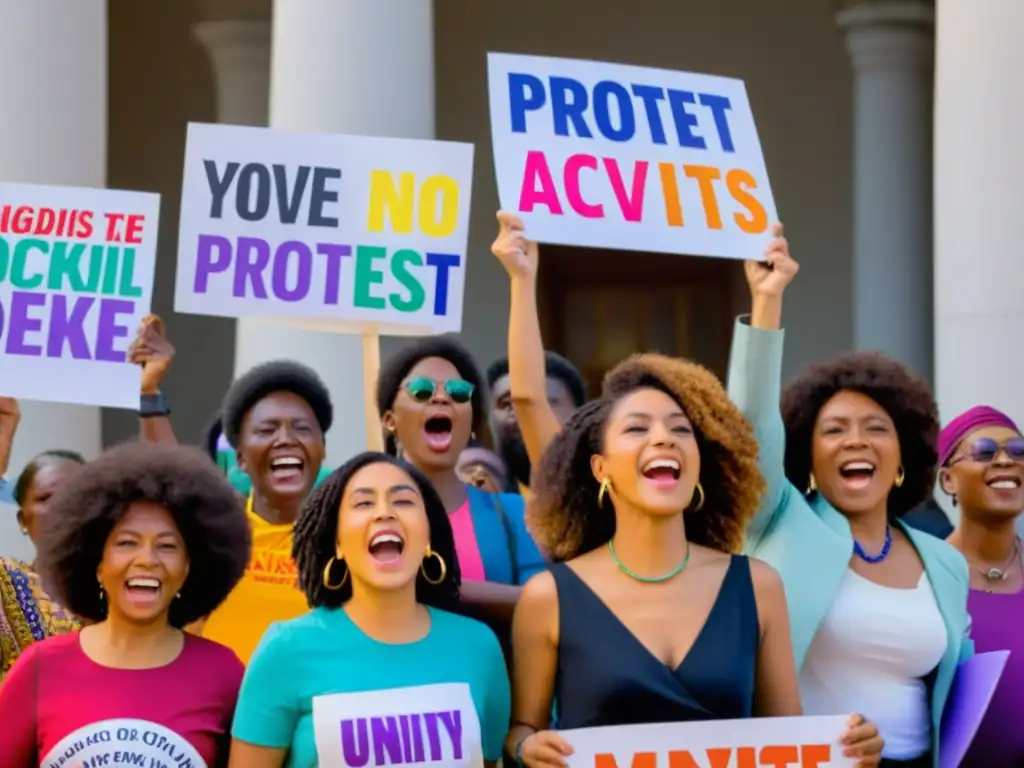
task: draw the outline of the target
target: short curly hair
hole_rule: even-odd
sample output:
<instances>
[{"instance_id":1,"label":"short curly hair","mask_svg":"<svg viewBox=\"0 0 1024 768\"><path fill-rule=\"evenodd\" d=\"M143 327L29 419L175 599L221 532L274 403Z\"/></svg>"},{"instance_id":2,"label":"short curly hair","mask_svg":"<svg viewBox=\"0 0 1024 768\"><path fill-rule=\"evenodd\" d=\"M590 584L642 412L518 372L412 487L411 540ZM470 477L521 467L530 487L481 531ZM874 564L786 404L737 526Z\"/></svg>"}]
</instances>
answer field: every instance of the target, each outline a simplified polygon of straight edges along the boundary
<instances>
[{"instance_id":1,"label":"short curly hair","mask_svg":"<svg viewBox=\"0 0 1024 768\"><path fill-rule=\"evenodd\" d=\"M235 380L225 395L220 412L224 435L233 448L237 448L243 421L250 410L262 399L275 392L291 392L306 401L315 415L322 434L326 435L333 422L333 407L328 389L314 370L298 362L287 360L276 360L257 365Z\"/></svg>"},{"instance_id":2,"label":"short curly hair","mask_svg":"<svg viewBox=\"0 0 1024 768\"><path fill-rule=\"evenodd\" d=\"M545 372L547 377L556 379L562 382L568 390L576 407L581 407L587 400L585 381L576 366L568 359L552 351L545 351ZM498 380L509 373L509 360L508 356L502 356L492 362L486 370L486 377L489 388L493 389Z\"/></svg>"},{"instance_id":3,"label":"short curly hair","mask_svg":"<svg viewBox=\"0 0 1024 768\"><path fill-rule=\"evenodd\" d=\"M940 427L937 407L929 384L902 364L876 351L855 351L808 367L784 388L781 398L781 412L786 431L785 474L794 487L802 490L807 487L812 469L812 449L814 429L819 413L827 401L841 391L854 391L869 397L885 410L893 421L898 437L904 476L903 485L893 488L888 497L889 517L897 518L910 511L932 493L936 479L938 455L936 446Z\"/></svg>"},{"instance_id":4,"label":"short curly hair","mask_svg":"<svg viewBox=\"0 0 1024 768\"><path fill-rule=\"evenodd\" d=\"M531 487L534 497L527 505L527 523L536 541L556 561L569 560L607 543L615 533L615 516L598 502L599 485L591 470L591 457L601 452L606 423L618 400L639 389L652 388L665 392L684 409L695 431L701 458L701 483L705 497L703 506L686 511L686 535L691 542L734 554L741 549L747 523L756 512L766 487L758 466L758 447L750 424L731 401L714 373L695 363L654 354L641 354L623 360L605 376L601 395L578 410L551 443L535 471Z\"/></svg>"},{"instance_id":5,"label":"short curly hair","mask_svg":"<svg viewBox=\"0 0 1024 768\"><path fill-rule=\"evenodd\" d=\"M332 590L324 587L323 574L336 548L339 514L345 489L353 476L361 469L374 463L387 463L397 467L410 476L422 496L430 530L430 548L444 560L446 571L445 579L438 585L429 584L421 573L416 580L417 600L421 603L452 612L458 607L461 577L450 520L443 503L433 485L422 472L407 462L389 454L368 451L356 455L326 478L304 503L295 526L293 540L293 557L299 570L299 585L311 607L337 608L349 600L352 594L351 578L346 578L340 589Z\"/></svg>"},{"instance_id":6,"label":"short curly hair","mask_svg":"<svg viewBox=\"0 0 1024 768\"><path fill-rule=\"evenodd\" d=\"M59 488L46 515L41 516L37 560L41 574L59 603L75 615L91 622L105 619L107 608L95 581L109 534L134 502L150 502L167 509L183 538L190 564L188 578L170 608L169 623L178 629L208 615L224 600L244 574L251 552L251 530L238 496L201 450L194 447L129 441L107 451L89 463Z\"/></svg>"},{"instance_id":7,"label":"short curly hair","mask_svg":"<svg viewBox=\"0 0 1024 768\"><path fill-rule=\"evenodd\" d=\"M487 392L484 379L471 353L452 334L420 338L408 344L392 355L382 364L377 381L376 396L378 411L381 415L392 409L403 381L413 368L422 360L434 357L446 360L452 364L463 379L474 385L474 390L471 398L473 431L481 434L487 411ZM385 435L385 449L390 454L396 454L397 445L394 435Z\"/></svg>"}]
</instances>

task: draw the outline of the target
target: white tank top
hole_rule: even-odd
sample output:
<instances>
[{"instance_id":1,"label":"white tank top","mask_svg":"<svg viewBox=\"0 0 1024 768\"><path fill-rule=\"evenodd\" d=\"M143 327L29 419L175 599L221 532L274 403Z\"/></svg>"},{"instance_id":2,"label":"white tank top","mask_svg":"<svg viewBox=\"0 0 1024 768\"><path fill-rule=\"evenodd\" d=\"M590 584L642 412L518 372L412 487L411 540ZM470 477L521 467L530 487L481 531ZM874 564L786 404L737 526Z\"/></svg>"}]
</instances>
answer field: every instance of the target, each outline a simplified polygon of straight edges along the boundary
<instances>
[{"instance_id":1,"label":"white tank top","mask_svg":"<svg viewBox=\"0 0 1024 768\"><path fill-rule=\"evenodd\" d=\"M923 574L916 589L898 589L881 586L848 569L829 611L816 633L800 674L800 689L804 712L808 715L861 714L875 723L885 741L883 756L894 759L912 759L925 753L931 747L931 721L927 687L922 679L938 665L947 647L946 628L927 577Z\"/></svg>"}]
</instances>

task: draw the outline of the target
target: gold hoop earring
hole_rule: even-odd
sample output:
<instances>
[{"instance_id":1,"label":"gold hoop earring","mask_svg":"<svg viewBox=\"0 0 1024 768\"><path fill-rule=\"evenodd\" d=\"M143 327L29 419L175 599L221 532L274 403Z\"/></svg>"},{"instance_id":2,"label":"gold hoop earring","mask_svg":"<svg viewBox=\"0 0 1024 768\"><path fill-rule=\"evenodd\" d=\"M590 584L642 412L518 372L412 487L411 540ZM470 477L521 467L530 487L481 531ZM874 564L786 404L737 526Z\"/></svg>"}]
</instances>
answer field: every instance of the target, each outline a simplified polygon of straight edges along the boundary
<instances>
[{"instance_id":1,"label":"gold hoop earring","mask_svg":"<svg viewBox=\"0 0 1024 768\"><path fill-rule=\"evenodd\" d=\"M447 573L447 566L444 559L428 545L421 567L421 573L425 581L429 584L435 586L440 584L445 580ZM432 558L436 559L439 566L440 574L436 579L433 579L427 574L425 566L426 561Z\"/></svg>"},{"instance_id":2,"label":"gold hoop earring","mask_svg":"<svg viewBox=\"0 0 1024 768\"><path fill-rule=\"evenodd\" d=\"M705 493L699 480L694 490L698 498L697 504L691 507L692 512L700 511L703 507L705 502Z\"/></svg>"},{"instance_id":3,"label":"gold hoop earring","mask_svg":"<svg viewBox=\"0 0 1024 768\"><path fill-rule=\"evenodd\" d=\"M323 586L330 591L336 591L342 588L348 580L349 572L346 566L344 576L338 584L330 584L330 577L332 568L336 562L340 563L344 563L343 558L336 559L333 555L324 568L322 578Z\"/></svg>"},{"instance_id":4,"label":"gold hoop earring","mask_svg":"<svg viewBox=\"0 0 1024 768\"><path fill-rule=\"evenodd\" d=\"M809 475L809 479L807 487L804 495L809 495L819 489L812 471Z\"/></svg>"},{"instance_id":5,"label":"gold hoop earring","mask_svg":"<svg viewBox=\"0 0 1024 768\"><path fill-rule=\"evenodd\" d=\"M599 507L603 505L606 495L611 491L611 481L606 477L601 481L597 497L598 505Z\"/></svg>"},{"instance_id":6,"label":"gold hoop earring","mask_svg":"<svg viewBox=\"0 0 1024 768\"><path fill-rule=\"evenodd\" d=\"M900 488L904 484L905 478L905 471L902 465L901 465L898 470L894 483L895 487Z\"/></svg>"}]
</instances>

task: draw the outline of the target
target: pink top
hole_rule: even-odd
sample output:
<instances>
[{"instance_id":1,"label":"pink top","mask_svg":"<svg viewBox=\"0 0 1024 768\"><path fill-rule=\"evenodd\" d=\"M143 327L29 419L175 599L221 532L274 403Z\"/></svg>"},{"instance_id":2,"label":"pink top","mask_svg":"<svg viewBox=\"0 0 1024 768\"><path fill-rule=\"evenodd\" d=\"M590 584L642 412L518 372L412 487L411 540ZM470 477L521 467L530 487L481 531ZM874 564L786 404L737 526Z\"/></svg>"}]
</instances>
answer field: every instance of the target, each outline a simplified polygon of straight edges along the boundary
<instances>
[{"instance_id":1,"label":"pink top","mask_svg":"<svg viewBox=\"0 0 1024 768\"><path fill-rule=\"evenodd\" d=\"M462 578L463 580L486 581L484 565L475 531L468 498L463 505L449 515L451 525Z\"/></svg>"},{"instance_id":2,"label":"pink top","mask_svg":"<svg viewBox=\"0 0 1024 768\"><path fill-rule=\"evenodd\" d=\"M231 649L186 633L183 650L172 663L156 669L128 670L103 667L85 656L77 632L50 638L27 647L0 686L0 721L3 725L3 768L77 768L84 765L143 765L149 768L212 768L226 764L231 722L244 668Z\"/></svg>"}]
</instances>

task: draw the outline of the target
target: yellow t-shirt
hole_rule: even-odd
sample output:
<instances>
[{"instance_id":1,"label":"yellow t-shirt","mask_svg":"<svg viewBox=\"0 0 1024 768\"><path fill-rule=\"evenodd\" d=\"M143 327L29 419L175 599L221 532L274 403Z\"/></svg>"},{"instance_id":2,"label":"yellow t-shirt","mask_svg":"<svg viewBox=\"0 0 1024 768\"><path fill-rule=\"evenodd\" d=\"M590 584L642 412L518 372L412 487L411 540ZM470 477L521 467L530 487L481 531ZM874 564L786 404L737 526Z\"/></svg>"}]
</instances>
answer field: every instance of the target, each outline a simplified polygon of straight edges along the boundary
<instances>
[{"instance_id":1,"label":"yellow t-shirt","mask_svg":"<svg viewBox=\"0 0 1024 768\"><path fill-rule=\"evenodd\" d=\"M202 636L231 648L246 664L270 623L295 618L310 611L305 596L297 587L297 568L292 558L293 525L272 525L254 513L250 494L246 509L252 532L252 556L245 575L223 603L209 616L202 629Z\"/></svg>"}]
</instances>

